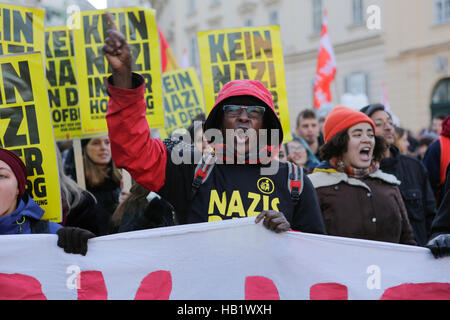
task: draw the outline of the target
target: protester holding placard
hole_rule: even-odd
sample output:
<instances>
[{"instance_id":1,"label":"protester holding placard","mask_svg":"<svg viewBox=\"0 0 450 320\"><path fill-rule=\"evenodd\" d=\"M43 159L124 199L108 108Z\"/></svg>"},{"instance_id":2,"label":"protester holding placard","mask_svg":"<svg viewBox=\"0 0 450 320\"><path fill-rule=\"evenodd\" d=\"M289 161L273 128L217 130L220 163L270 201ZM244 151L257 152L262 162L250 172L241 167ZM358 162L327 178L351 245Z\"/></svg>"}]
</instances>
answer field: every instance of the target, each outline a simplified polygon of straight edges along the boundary
<instances>
[{"instance_id":1,"label":"protester holding placard","mask_svg":"<svg viewBox=\"0 0 450 320\"><path fill-rule=\"evenodd\" d=\"M44 211L30 196L26 191L27 170L24 164L20 158L12 152L5 149L0 149L0 235L19 234L58 234L58 246L62 247L68 253L79 253L85 255L87 251L87 245L88 239L96 236L87 230L77 228L64 228L59 224L45 220L41 220L44 213Z\"/></svg>"},{"instance_id":2,"label":"protester holding placard","mask_svg":"<svg viewBox=\"0 0 450 320\"><path fill-rule=\"evenodd\" d=\"M283 132L280 121L274 109L272 95L259 81L245 80L232 81L226 84L219 94L215 104L206 121L204 128L209 143L214 139L207 134L217 134L214 144L216 152L214 158L217 162L214 166L205 166L213 169L201 179L202 173L195 168L198 163L205 169L203 158L192 151L192 146L168 148L160 140L151 138L145 115L144 79L138 75L131 72L131 55L125 39L118 30L109 31L109 37L105 40L104 52L112 68L112 76L109 80L108 90L110 95L107 116L107 120L113 158L117 165L126 169L136 181L149 190L155 191L170 202L175 208L178 220L180 224L214 221L236 218L256 216L256 222L263 220L266 227L278 233L292 229L312 233L325 233L324 227L314 189L309 180L300 170L296 171L295 190L291 193L287 187L289 166L273 160L283 140ZM276 137L269 142L259 139L260 147L251 144L249 136L245 137L247 132L266 133L268 137ZM233 136L219 141L225 132ZM279 165L272 173L272 165ZM185 161L178 162L180 155ZM269 173L263 174L265 168Z\"/></svg>"},{"instance_id":3,"label":"protester holding placard","mask_svg":"<svg viewBox=\"0 0 450 320\"><path fill-rule=\"evenodd\" d=\"M380 138L375 136L376 128L374 123L369 117L362 113L345 107L336 107L329 115L324 125L324 134L325 144L320 148L321 156L324 160L310 177L317 192L328 235L412 245L416 244L408 217L398 186L400 182L395 176L382 172L379 168L379 163L386 148L385 142Z\"/></svg>"}]
</instances>

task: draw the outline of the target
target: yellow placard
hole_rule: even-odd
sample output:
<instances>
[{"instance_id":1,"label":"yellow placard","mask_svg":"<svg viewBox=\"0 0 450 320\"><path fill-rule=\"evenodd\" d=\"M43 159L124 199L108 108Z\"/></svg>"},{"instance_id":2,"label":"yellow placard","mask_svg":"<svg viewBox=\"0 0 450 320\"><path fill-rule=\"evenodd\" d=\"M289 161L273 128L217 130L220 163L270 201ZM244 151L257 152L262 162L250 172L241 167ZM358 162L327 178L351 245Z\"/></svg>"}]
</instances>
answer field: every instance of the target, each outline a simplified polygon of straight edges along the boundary
<instances>
[{"instance_id":1,"label":"yellow placard","mask_svg":"<svg viewBox=\"0 0 450 320\"><path fill-rule=\"evenodd\" d=\"M56 156L56 148L46 87L45 75L41 53L29 53L25 54L0 56L0 147L13 151L22 159L28 170L27 191L40 206L45 210L44 219L56 222L61 222L61 203L59 177Z\"/></svg>"},{"instance_id":2,"label":"yellow placard","mask_svg":"<svg viewBox=\"0 0 450 320\"><path fill-rule=\"evenodd\" d=\"M45 28L46 51L46 75L49 101L51 109L55 139L58 141L82 138L81 125L79 107L79 99L75 66L74 51L72 35L72 31L65 27L52 27L50 28Z\"/></svg>"},{"instance_id":3,"label":"yellow placard","mask_svg":"<svg viewBox=\"0 0 450 320\"><path fill-rule=\"evenodd\" d=\"M198 32L198 40L206 108L209 113L219 92L227 82L240 79L260 80L272 94L275 108L282 124L285 141L291 140L289 114L282 47L279 26L268 26L264 27L255 27L232 29Z\"/></svg>"},{"instance_id":4,"label":"yellow placard","mask_svg":"<svg viewBox=\"0 0 450 320\"><path fill-rule=\"evenodd\" d=\"M188 68L164 73L162 81L163 85L164 108L165 120L166 125L164 130L159 130L162 137L169 137L173 131L180 128L186 128L191 124L194 117L201 113L205 113L204 100L202 87L195 71L193 68Z\"/></svg>"},{"instance_id":5,"label":"yellow placard","mask_svg":"<svg viewBox=\"0 0 450 320\"><path fill-rule=\"evenodd\" d=\"M44 53L44 23L45 11L40 9L9 5L0 3L0 55L13 54L18 53L38 51Z\"/></svg>"},{"instance_id":6,"label":"yellow placard","mask_svg":"<svg viewBox=\"0 0 450 320\"><path fill-rule=\"evenodd\" d=\"M107 78L111 73L111 69L102 51L107 32L110 28L105 14L106 10L80 11L73 16L74 26L74 36L75 56L78 81L82 134L107 133L107 125L105 119L109 97L107 91ZM145 99L147 103L147 118L150 128L164 128L163 104L161 82L161 65L159 40L154 10L142 8L123 8L121 9L107 9L113 15L115 24L125 37L129 45L133 57L132 70L142 75L146 82Z\"/></svg>"}]
</instances>

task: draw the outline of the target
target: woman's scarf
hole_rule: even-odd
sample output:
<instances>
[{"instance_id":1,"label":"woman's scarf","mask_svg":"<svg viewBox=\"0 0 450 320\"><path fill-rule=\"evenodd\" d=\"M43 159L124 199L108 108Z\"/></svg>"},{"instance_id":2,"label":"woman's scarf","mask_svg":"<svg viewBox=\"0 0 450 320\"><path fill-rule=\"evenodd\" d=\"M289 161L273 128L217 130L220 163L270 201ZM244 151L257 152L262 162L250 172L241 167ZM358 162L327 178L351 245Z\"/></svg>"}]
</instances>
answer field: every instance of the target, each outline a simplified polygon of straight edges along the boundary
<instances>
[{"instance_id":1,"label":"woman's scarf","mask_svg":"<svg viewBox=\"0 0 450 320\"><path fill-rule=\"evenodd\" d=\"M341 172L345 173L350 177L360 179L365 177L379 170L380 165L379 162L373 160L371 164L368 168L355 168L351 166L345 166L344 162L340 159L338 157L334 157L336 158L333 158L329 161L330 165L338 171Z\"/></svg>"}]
</instances>

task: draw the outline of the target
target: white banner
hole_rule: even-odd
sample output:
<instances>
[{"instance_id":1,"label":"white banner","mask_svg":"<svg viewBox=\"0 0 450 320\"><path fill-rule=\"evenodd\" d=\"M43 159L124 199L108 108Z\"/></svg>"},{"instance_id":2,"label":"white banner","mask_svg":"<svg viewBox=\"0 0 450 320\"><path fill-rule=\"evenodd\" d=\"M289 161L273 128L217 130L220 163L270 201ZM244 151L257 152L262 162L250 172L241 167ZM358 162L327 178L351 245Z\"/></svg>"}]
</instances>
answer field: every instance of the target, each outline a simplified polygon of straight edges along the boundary
<instances>
[{"instance_id":1,"label":"white banner","mask_svg":"<svg viewBox=\"0 0 450 320\"><path fill-rule=\"evenodd\" d=\"M26 235L0 236L0 299L56 299L60 300L93 299L125 300L142 299L199 300L267 300L339 299L360 300L397 299L450 299L450 258L436 260L428 249L424 248L377 242L291 232L279 234L266 230L261 224L256 225L253 218L164 228L100 237L89 240L88 252L86 256L67 254L56 245L57 237L53 235Z\"/></svg>"}]
</instances>

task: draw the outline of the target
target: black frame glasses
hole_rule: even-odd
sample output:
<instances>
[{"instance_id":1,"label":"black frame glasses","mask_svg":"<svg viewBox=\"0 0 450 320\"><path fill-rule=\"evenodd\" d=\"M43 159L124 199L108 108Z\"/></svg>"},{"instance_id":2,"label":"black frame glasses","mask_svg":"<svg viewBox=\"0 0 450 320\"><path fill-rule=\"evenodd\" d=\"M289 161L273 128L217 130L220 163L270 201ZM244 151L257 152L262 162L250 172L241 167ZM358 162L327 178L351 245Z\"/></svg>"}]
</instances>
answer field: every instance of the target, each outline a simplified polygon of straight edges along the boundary
<instances>
[{"instance_id":1,"label":"black frame glasses","mask_svg":"<svg viewBox=\"0 0 450 320\"><path fill-rule=\"evenodd\" d=\"M224 105L223 108L225 115L231 118L236 118L242 115L243 110L245 109L250 119L261 119L264 115L266 108L262 106L251 106L231 105Z\"/></svg>"}]
</instances>

